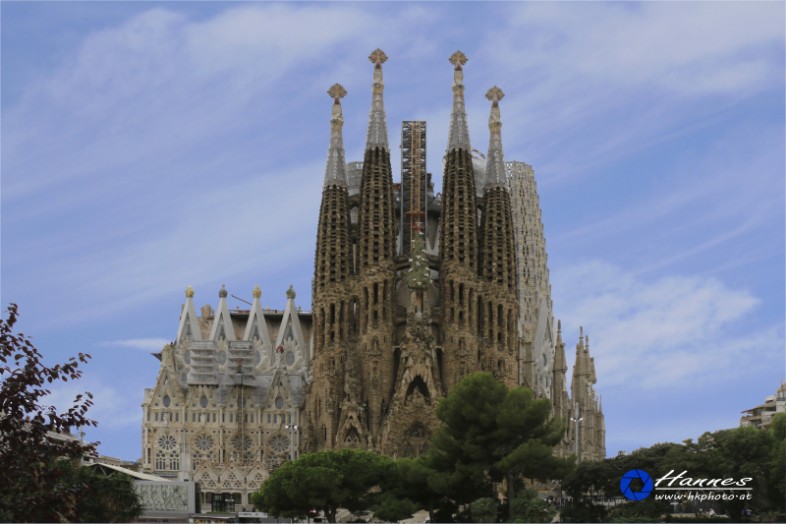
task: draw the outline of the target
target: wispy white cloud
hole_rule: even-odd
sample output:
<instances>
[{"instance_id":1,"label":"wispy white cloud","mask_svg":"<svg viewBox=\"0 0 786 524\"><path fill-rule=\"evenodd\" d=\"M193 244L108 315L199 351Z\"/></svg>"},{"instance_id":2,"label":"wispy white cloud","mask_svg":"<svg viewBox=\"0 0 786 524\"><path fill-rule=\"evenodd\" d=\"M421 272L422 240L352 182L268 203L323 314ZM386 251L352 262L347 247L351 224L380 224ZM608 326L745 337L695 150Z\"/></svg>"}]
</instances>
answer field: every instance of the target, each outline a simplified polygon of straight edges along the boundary
<instances>
[{"instance_id":1,"label":"wispy white cloud","mask_svg":"<svg viewBox=\"0 0 786 524\"><path fill-rule=\"evenodd\" d=\"M99 342L98 345L105 347L115 347L136 349L147 352L154 351L160 351L163 346L172 341L162 338L136 338L130 339L105 341Z\"/></svg>"},{"instance_id":2,"label":"wispy white cloud","mask_svg":"<svg viewBox=\"0 0 786 524\"><path fill-rule=\"evenodd\" d=\"M85 428L89 439L96 438L90 434L98 434L100 430L109 430L121 428L139 430L141 426L141 405L143 390L139 389L131 394L107 383L105 378L100 379L93 376L77 382L60 383L54 384L51 388L51 393L43 399L44 404L54 406L60 411L65 411L71 406L77 395L83 395L89 391L93 396L93 404L89 409L86 415L89 419L95 420L98 424L96 429Z\"/></svg>"},{"instance_id":3,"label":"wispy white cloud","mask_svg":"<svg viewBox=\"0 0 786 524\"><path fill-rule=\"evenodd\" d=\"M513 63L509 67L527 68L532 62L553 61L560 65L559 70L566 76L580 75L584 83L597 81L607 84L645 85L650 88L663 89L685 94L737 93L741 91L761 89L763 84L782 81L776 74L783 41L782 6L765 5L752 8L742 3L729 2L709 5L700 3L576 4L567 9L560 5L536 2L512 5L506 31L495 33L488 46L501 46L502 52L494 53L498 61L507 60L509 51L515 56L526 54L525 60ZM513 33L512 29L528 29L527 39Z\"/></svg>"},{"instance_id":4,"label":"wispy white cloud","mask_svg":"<svg viewBox=\"0 0 786 524\"><path fill-rule=\"evenodd\" d=\"M551 178L564 184L589 169L640 150L642 146L677 134L696 125L712 126L711 115L731 102L763 91L783 89L783 6L774 4L714 3L673 3L667 2L570 4L533 2L508 4L504 22L495 25L468 71L479 61L491 65L479 73L487 78L490 70L509 94L502 111L519 116L519 125L506 131L510 152L533 160L542 172L554 173Z\"/></svg>"},{"instance_id":5,"label":"wispy white cloud","mask_svg":"<svg viewBox=\"0 0 786 524\"><path fill-rule=\"evenodd\" d=\"M761 302L747 291L731 289L717 279L701 276L668 276L646 279L604 262L592 261L562 268L554 277L555 303L564 326L575 332L580 324L588 330L599 374L604 376L602 387L633 386L644 389L670 387L691 388L700 383L718 383L740 372L739 362L743 360L751 364L745 371L749 373L775 362L778 348L782 347L782 330L777 326L748 328L740 322L754 311Z\"/></svg>"}]
</instances>

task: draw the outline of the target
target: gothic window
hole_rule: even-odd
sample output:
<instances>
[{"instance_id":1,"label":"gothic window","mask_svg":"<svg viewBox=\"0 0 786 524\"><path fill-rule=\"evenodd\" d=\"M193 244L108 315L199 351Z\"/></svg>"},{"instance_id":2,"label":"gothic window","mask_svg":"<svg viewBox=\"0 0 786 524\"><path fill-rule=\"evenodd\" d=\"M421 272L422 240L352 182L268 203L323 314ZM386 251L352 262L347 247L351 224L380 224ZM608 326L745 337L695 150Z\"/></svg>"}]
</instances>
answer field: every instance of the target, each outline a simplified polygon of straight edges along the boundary
<instances>
[{"instance_id":1,"label":"gothic window","mask_svg":"<svg viewBox=\"0 0 786 524\"><path fill-rule=\"evenodd\" d=\"M207 435L200 435L196 437L195 444L196 448L201 451L208 451L212 449L214 445L214 440L211 436Z\"/></svg>"},{"instance_id":2,"label":"gothic window","mask_svg":"<svg viewBox=\"0 0 786 524\"><path fill-rule=\"evenodd\" d=\"M171 400L168 394L163 397L163 403L164 407L169 407L171 403Z\"/></svg>"},{"instance_id":3,"label":"gothic window","mask_svg":"<svg viewBox=\"0 0 786 524\"><path fill-rule=\"evenodd\" d=\"M155 470L166 470L166 456L164 452L158 449L155 456Z\"/></svg>"},{"instance_id":4,"label":"gothic window","mask_svg":"<svg viewBox=\"0 0 786 524\"><path fill-rule=\"evenodd\" d=\"M360 437L356 429L352 427L347 433L344 442L347 447L359 447L361 442Z\"/></svg>"},{"instance_id":5,"label":"gothic window","mask_svg":"<svg viewBox=\"0 0 786 524\"><path fill-rule=\"evenodd\" d=\"M276 409L282 409L284 406L284 401L282 397L281 396L277 396L275 400L275 405Z\"/></svg>"},{"instance_id":6,"label":"gothic window","mask_svg":"<svg viewBox=\"0 0 786 524\"><path fill-rule=\"evenodd\" d=\"M171 435L164 435L159 438L158 441L159 446L162 450L169 451L174 450L177 444L176 439Z\"/></svg>"},{"instance_id":7,"label":"gothic window","mask_svg":"<svg viewBox=\"0 0 786 524\"><path fill-rule=\"evenodd\" d=\"M204 395L202 395L200 399L200 406L203 408L207 408L208 404L208 400L206 396Z\"/></svg>"},{"instance_id":8,"label":"gothic window","mask_svg":"<svg viewBox=\"0 0 786 524\"><path fill-rule=\"evenodd\" d=\"M286 452L289 448L289 438L283 435L275 435L270 439L269 443L270 447L274 452L279 453Z\"/></svg>"}]
</instances>

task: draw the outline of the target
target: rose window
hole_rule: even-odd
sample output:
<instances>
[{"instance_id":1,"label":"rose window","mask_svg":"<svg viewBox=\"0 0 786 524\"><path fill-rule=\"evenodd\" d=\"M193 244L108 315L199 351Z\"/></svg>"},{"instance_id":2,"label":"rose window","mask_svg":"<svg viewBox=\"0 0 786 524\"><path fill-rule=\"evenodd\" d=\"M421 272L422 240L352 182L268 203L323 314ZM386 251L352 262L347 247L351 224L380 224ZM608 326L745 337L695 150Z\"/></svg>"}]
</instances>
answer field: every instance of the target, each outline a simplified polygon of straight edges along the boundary
<instances>
[{"instance_id":1,"label":"rose window","mask_svg":"<svg viewBox=\"0 0 786 524\"><path fill-rule=\"evenodd\" d=\"M213 438L207 435L200 435L196 437L195 444L196 448L201 451L208 451L214 446L214 442Z\"/></svg>"},{"instance_id":2,"label":"rose window","mask_svg":"<svg viewBox=\"0 0 786 524\"><path fill-rule=\"evenodd\" d=\"M165 435L160 437L158 441L159 447L164 450L170 451L175 449L177 444L176 440L173 436L169 435Z\"/></svg>"},{"instance_id":3,"label":"rose window","mask_svg":"<svg viewBox=\"0 0 786 524\"><path fill-rule=\"evenodd\" d=\"M273 451L278 453L288 451L289 447L289 438L285 436L281 435L276 435L270 439L270 446Z\"/></svg>"}]
</instances>

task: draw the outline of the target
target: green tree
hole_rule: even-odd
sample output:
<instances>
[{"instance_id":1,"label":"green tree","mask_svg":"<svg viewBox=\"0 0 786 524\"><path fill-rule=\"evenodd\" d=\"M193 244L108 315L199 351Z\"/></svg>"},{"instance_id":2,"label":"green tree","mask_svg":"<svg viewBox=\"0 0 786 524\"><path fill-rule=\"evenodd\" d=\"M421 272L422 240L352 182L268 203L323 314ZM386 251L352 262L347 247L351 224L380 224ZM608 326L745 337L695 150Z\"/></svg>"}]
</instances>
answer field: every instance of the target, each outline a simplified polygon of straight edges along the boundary
<instances>
[{"instance_id":1,"label":"green tree","mask_svg":"<svg viewBox=\"0 0 786 524\"><path fill-rule=\"evenodd\" d=\"M66 475L58 462L65 460L77 460L96 449L93 444L85 444L76 439L56 438L52 435L67 433L85 426L94 426L95 422L87 418L86 413L92 402L91 394L78 395L70 408L63 412L43 403L49 392L49 384L61 381L75 380L81 377L80 364L88 361L89 355L81 353L64 363L47 367L40 352L24 334L13 332L18 316L17 304L10 304L7 319L0 319L0 454L0 521L49 521L73 520L83 486L64 482Z\"/></svg>"},{"instance_id":2,"label":"green tree","mask_svg":"<svg viewBox=\"0 0 786 524\"><path fill-rule=\"evenodd\" d=\"M438 406L437 413L442 425L433 438L431 452L431 467L445 475L441 485L432 481L438 491L450 496L459 504L466 504L480 497L493 497L504 480L508 501L513 499L522 478L545 480L562 477L571 469L571 461L553 456L553 448L561 439L563 432L562 421L550 418L550 402L546 399L536 399L531 391L523 387L508 388L488 373L475 373L462 380Z\"/></svg>"},{"instance_id":3,"label":"green tree","mask_svg":"<svg viewBox=\"0 0 786 524\"><path fill-rule=\"evenodd\" d=\"M399 497L387 491L381 494L372 509L375 519L390 522L395 522L411 518L420 508L420 506L408 498L404 497Z\"/></svg>"},{"instance_id":4,"label":"green tree","mask_svg":"<svg viewBox=\"0 0 786 524\"><path fill-rule=\"evenodd\" d=\"M786 517L786 413L779 413L772 418L771 424L769 429L773 442L773 447L771 457L768 464L769 470L768 479L768 500L772 509Z\"/></svg>"},{"instance_id":5,"label":"green tree","mask_svg":"<svg viewBox=\"0 0 786 524\"><path fill-rule=\"evenodd\" d=\"M668 473L696 479L750 478L747 486L752 488L752 501L737 499L716 501L716 508L735 518L739 517L744 506L758 513L777 512L772 518L782 521L784 506L784 487L786 477L786 415L774 416L770 430L761 430L750 427L743 427L704 433L696 441L686 440L682 444L661 443L597 463L582 463L563 481L563 488L572 500L572 505L560 512L564 521L587 521L613 519L624 521L657 521L672 508L667 502L650 499L628 503L616 508L606 515L600 505L595 504L595 496L616 497L620 495L619 482L624 473L633 469L643 469L656 479Z\"/></svg>"},{"instance_id":6,"label":"green tree","mask_svg":"<svg viewBox=\"0 0 786 524\"><path fill-rule=\"evenodd\" d=\"M499 514L497 500L491 497L483 497L470 503L470 513L472 522L479 522L483 523L496 522Z\"/></svg>"},{"instance_id":7,"label":"green tree","mask_svg":"<svg viewBox=\"0 0 786 524\"><path fill-rule=\"evenodd\" d=\"M530 489L525 489L518 492L516 496L510 503L510 522L551 522L556 513L556 509L545 501L539 498L537 491Z\"/></svg>"},{"instance_id":8,"label":"green tree","mask_svg":"<svg viewBox=\"0 0 786 524\"><path fill-rule=\"evenodd\" d=\"M398 505L401 511L397 518L391 518L383 517L378 508L374 508L375 516L385 520L403 520L411 517L413 513L422 508L429 511L430 520L434 523L437 519L434 512L442 505L443 495L434 489L433 484L441 485L440 474L429 466L427 455L415 458L403 458L395 461L391 470L384 480L381 488L385 495L389 498L412 502L415 507L410 514L405 514L410 506L406 503ZM392 512L385 511L384 515L393 516ZM392 503L386 504L393 507Z\"/></svg>"},{"instance_id":9,"label":"green tree","mask_svg":"<svg viewBox=\"0 0 786 524\"><path fill-rule=\"evenodd\" d=\"M341 507L354 512L372 507L380 492L371 488L380 485L393 468L392 459L367 451L350 449L337 451L329 450L301 455L297 460L286 464L275 470L254 495L252 499L255 506L277 516L290 517L303 517L312 509L322 510L329 522L335 522L337 509Z\"/></svg>"},{"instance_id":10,"label":"green tree","mask_svg":"<svg viewBox=\"0 0 786 524\"><path fill-rule=\"evenodd\" d=\"M77 466L71 461L61 461L58 466L64 474L61 481L65 486L77 487L79 491L74 514L76 522L132 522L141 514L142 508L131 478L125 475L118 473L107 475L92 466Z\"/></svg>"}]
</instances>

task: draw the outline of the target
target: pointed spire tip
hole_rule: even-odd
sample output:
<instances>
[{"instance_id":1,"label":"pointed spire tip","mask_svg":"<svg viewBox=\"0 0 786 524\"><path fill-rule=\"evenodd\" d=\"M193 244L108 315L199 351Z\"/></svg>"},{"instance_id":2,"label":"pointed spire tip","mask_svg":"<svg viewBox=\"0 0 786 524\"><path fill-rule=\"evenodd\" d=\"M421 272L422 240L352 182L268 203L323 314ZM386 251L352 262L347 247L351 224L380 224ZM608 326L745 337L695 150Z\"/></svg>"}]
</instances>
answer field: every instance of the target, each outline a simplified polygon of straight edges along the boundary
<instances>
[{"instance_id":1,"label":"pointed spire tip","mask_svg":"<svg viewBox=\"0 0 786 524\"><path fill-rule=\"evenodd\" d=\"M366 151L378 147L385 150L389 150L386 121L383 98L384 86L382 67L382 63L387 62L387 55L380 49L375 49L368 58L374 65L372 92L372 101L371 110L369 116L369 122L366 140Z\"/></svg>"}]
</instances>

